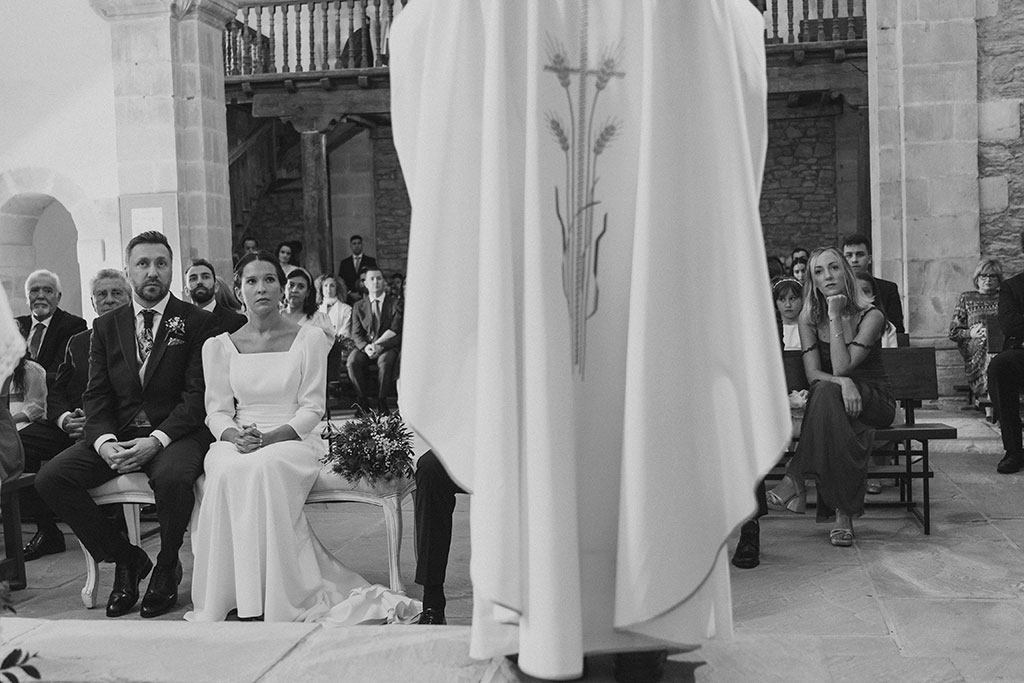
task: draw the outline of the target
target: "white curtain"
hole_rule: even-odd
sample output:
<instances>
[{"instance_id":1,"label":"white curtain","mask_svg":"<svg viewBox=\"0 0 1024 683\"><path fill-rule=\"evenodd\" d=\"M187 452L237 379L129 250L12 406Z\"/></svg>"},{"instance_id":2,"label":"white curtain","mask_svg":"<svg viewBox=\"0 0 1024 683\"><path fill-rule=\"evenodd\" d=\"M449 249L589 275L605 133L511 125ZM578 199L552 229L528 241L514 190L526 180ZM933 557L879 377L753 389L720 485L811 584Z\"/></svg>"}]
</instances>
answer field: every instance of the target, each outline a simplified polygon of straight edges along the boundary
<instances>
[{"instance_id":1,"label":"white curtain","mask_svg":"<svg viewBox=\"0 0 1024 683\"><path fill-rule=\"evenodd\" d=\"M413 207L403 358L403 414L473 496L471 576L474 588L473 656L518 652L521 669L535 676L557 679L580 674L583 653L691 643L732 630L724 544L728 535L755 511L754 487L782 450L791 429L757 207L767 138L763 19L747 0L592 0L413 0L393 26L391 74L394 136Z\"/></svg>"},{"instance_id":2,"label":"white curtain","mask_svg":"<svg viewBox=\"0 0 1024 683\"><path fill-rule=\"evenodd\" d=\"M0 287L0 385L10 375L14 368L25 353L26 346L12 313L5 291Z\"/></svg>"}]
</instances>

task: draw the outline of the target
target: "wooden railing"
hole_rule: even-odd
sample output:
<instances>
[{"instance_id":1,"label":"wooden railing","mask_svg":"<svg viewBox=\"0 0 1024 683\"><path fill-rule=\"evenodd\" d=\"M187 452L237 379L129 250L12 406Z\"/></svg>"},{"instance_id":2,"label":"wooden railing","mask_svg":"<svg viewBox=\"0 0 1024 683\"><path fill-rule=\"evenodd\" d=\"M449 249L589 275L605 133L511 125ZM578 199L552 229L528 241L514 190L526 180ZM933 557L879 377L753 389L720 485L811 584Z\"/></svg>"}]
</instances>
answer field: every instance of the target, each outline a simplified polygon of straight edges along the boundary
<instances>
[{"instance_id":1,"label":"wooden railing","mask_svg":"<svg viewBox=\"0 0 1024 683\"><path fill-rule=\"evenodd\" d=\"M767 44L784 44L852 41L865 39L865 10L866 0L751 0L765 16L765 39Z\"/></svg>"},{"instance_id":2,"label":"wooden railing","mask_svg":"<svg viewBox=\"0 0 1024 683\"><path fill-rule=\"evenodd\" d=\"M235 19L226 25L223 39L226 77L233 77L266 74L303 74L352 69L363 69L386 66L388 59L388 42L391 24L408 0L241 0Z\"/></svg>"}]
</instances>

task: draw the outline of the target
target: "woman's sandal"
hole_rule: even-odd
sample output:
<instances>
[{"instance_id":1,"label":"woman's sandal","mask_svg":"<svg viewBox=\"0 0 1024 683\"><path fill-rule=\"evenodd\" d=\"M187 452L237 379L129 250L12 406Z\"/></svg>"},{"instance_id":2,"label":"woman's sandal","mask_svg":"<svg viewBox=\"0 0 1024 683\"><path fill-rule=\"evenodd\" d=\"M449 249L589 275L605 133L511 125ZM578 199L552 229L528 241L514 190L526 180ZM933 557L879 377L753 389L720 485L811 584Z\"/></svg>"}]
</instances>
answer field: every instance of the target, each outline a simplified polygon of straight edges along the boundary
<instances>
[{"instance_id":1,"label":"woman's sandal","mask_svg":"<svg viewBox=\"0 0 1024 683\"><path fill-rule=\"evenodd\" d=\"M805 514L807 505L806 490L802 491L796 491L790 496L784 500L777 494L774 489L766 492L766 499L769 509L780 511L787 510L799 514Z\"/></svg>"},{"instance_id":2,"label":"woman's sandal","mask_svg":"<svg viewBox=\"0 0 1024 683\"><path fill-rule=\"evenodd\" d=\"M833 546L842 547L849 547L853 546L854 536L852 529L843 528L835 528L830 533L830 542Z\"/></svg>"}]
</instances>

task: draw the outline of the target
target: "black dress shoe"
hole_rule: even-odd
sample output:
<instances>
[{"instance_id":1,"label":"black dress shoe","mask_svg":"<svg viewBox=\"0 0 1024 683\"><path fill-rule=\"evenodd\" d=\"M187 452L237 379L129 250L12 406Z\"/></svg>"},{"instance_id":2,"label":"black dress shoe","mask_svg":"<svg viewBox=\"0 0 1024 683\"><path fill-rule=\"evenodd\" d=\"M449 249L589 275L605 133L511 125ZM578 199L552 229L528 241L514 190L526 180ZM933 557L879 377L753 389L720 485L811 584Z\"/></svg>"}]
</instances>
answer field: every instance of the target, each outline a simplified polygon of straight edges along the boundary
<instances>
[{"instance_id":1,"label":"black dress shoe","mask_svg":"<svg viewBox=\"0 0 1024 683\"><path fill-rule=\"evenodd\" d=\"M745 569L753 568L759 566L759 551L760 547L759 536L759 521L755 519L747 522L741 527L741 534L734 555L731 560L732 564L738 568Z\"/></svg>"},{"instance_id":2,"label":"black dress shoe","mask_svg":"<svg viewBox=\"0 0 1024 683\"><path fill-rule=\"evenodd\" d=\"M1024 466L1024 457L1008 453L1000 460L997 466L997 472L1001 474L1010 474L1019 472Z\"/></svg>"},{"instance_id":3,"label":"black dress shoe","mask_svg":"<svg viewBox=\"0 0 1024 683\"><path fill-rule=\"evenodd\" d=\"M141 617L146 618L157 617L166 613L176 606L178 598L177 591L183 573L180 561L170 568L158 566L156 567L141 606Z\"/></svg>"},{"instance_id":4,"label":"black dress shoe","mask_svg":"<svg viewBox=\"0 0 1024 683\"><path fill-rule=\"evenodd\" d=\"M46 555L57 554L65 551L66 548L63 533L56 531L37 531L35 535L25 545L23 550L25 562L32 561L40 558Z\"/></svg>"},{"instance_id":5,"label":"black dress shoe","mask_svg":"<svg viewBox=\"0 0 1024 683\"><path fill-rule=\"evenodd\" d=\"M139 599L139 584L149 573L153 566L148 556L141 548L133 547L133 558L126 562L116 564L113 588L107 603L106 612L107 617L119 617L129 612Z\"/></svg>"},{"instance_id":6,"label":"black dress shoe","mask_svg":"<svg viewBox=\"0 0 1024 683\"><path fill-rule=\"evenodd\" d=\"M446 625L446 617L443 609L433 608L424 608L417 623L421 625Z\"/></svg>"}]
</instances>

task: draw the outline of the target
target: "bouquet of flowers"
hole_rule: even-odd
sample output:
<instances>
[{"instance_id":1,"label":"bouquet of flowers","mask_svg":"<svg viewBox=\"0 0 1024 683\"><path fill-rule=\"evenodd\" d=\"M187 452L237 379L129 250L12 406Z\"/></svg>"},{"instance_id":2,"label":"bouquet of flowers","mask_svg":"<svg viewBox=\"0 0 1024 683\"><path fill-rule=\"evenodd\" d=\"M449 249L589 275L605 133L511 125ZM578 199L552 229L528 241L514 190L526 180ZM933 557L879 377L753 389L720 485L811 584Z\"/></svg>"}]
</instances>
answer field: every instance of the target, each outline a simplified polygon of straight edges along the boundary
<instances>
[{"instance_id":1,"label":"bouquet of flowers","mask_svg":"<svg viewBox=\"0 0 1024 683\"><path fill-rule=\"evenodd\" d=\"M353 482L363 479L372 486L381 480L387 482L412 475L412 436L398 412L380 412L369 410L344 423L339 427L329 421L321 436L328 441L328 451L320 461L331 466L333 471Z\"/></svg>"}]
</instances>

